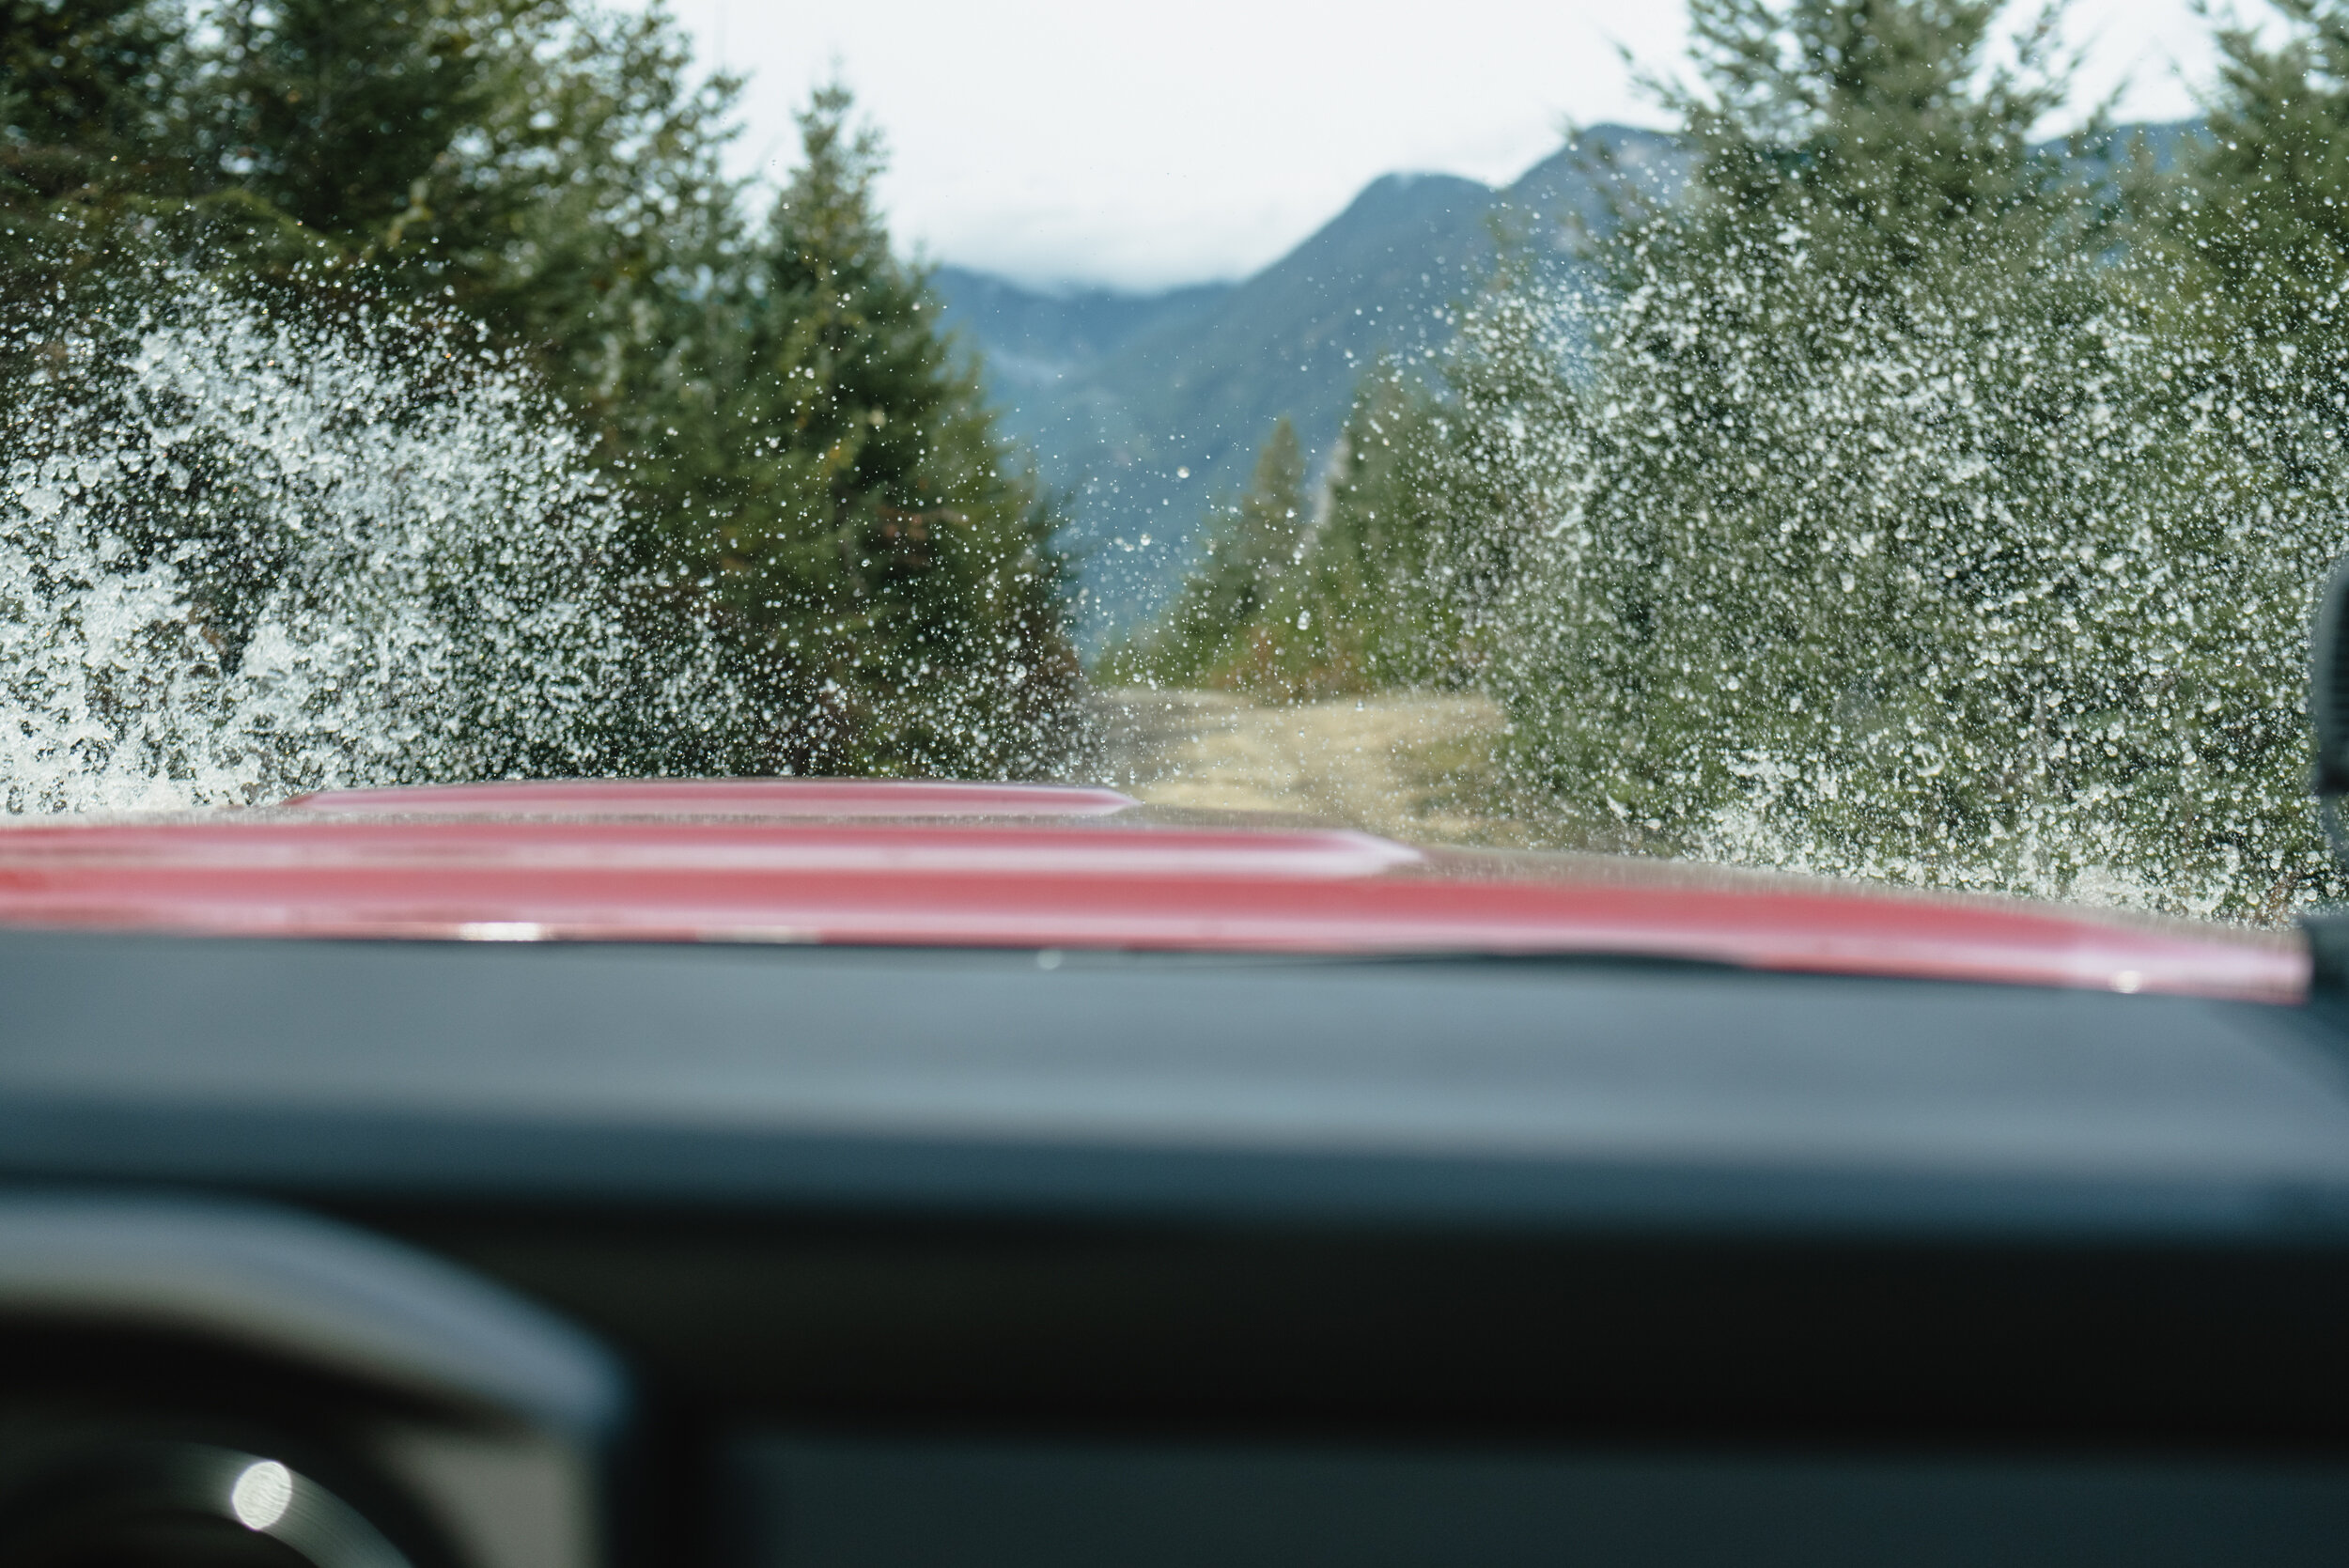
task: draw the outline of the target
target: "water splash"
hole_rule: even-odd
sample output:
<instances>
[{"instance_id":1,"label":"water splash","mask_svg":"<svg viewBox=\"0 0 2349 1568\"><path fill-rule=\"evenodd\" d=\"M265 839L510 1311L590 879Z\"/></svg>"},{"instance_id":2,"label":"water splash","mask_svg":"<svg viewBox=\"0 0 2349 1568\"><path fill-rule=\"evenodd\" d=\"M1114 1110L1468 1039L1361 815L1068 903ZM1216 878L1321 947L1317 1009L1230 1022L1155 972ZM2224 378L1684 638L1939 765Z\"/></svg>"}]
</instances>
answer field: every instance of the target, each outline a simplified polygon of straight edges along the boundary
<instances>
[{"instance_id":1,"label":"water splash","mask_svg":"<svg viewBox=\"0 0 2349 1568\"><path fill-rule=\"evenodd\" d=\"M1493 650L1487 678L1516 722L1527 802L1587 843L1915 883L1994 889L2269 921L2329 889L2332 873L2305 797L2305 626L2313 588L2349 536L2349 449L2320 410L2342 368L2335 357L2234 341L2157 273L2092 259L1999 273L1983 267L1896 290L1787 270L1781 277L1731 254L1706 271L1657 272L1611 297L1520 287L1490 300L1463 325L1446 417L1458 430L1422 483L1459 502L1448 555Z\"/></svg>"},{"instance_id":2,"label":"water splash","mask_svg":"<svg viewBox=\"0 0 2349 1568\"><path fill-rule=\"evenodd\" d=\"M524 373L463 333L359 305L297 315L191 276L168 273L13 324L0 343L12 371L0 414L0 805L13 813L243 804L334 784L610 770L649 714L689 731L732 700L693 639L633 637L619 555L628 518Z\"/></svg>"}]
</instances>

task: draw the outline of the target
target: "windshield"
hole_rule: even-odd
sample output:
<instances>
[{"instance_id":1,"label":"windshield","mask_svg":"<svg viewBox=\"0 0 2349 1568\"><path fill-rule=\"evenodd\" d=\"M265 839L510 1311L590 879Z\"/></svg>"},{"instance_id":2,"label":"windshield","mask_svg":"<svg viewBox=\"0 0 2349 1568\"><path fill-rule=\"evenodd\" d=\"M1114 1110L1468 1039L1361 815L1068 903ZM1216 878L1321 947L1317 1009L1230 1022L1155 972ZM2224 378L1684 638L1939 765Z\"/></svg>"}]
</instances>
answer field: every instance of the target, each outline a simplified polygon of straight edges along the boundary
<instances>
[{"instance_id":1,"label":"windshield","mask_svg":"<svg viewBox=\"0 0 2349 1568\"><path fill-rule=\"evenodd\" d=\"M10 815L262 805L312 790L512 779L824 775L1106 784L1159 806L1299 813L1417 841L1719 862L2279 924L2343 892L2307 793L2306 630L2315 590L2349 538L2349 11L2326 0L2208 17L2180 3L2040 12L1990 0L1689 0L1686 8L1211 6L1161 14L1080 5L793 7L496 0L14 0L0 38L0 800Z\"/></svg>"}]
</instances>

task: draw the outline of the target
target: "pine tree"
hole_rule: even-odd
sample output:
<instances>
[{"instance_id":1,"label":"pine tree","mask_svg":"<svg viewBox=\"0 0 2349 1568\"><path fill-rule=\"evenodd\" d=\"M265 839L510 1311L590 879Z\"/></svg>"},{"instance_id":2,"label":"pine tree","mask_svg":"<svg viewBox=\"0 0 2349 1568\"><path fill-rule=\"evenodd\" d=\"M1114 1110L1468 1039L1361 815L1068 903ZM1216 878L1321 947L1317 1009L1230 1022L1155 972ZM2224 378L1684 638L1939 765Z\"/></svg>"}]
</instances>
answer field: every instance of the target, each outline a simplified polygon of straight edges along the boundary
<instances>
[{"instance_id":1,"label":"pine tree","mask_svg":"<svg viewBox=\"0 0 2349 1568\"><path fill-rule=\"evenodd\" d=\"M1399 688L1457 689L1478 683L1492 668L1494 636L1506 634L1504 609L1521 573L1521 535L1494 521L1513 509L1506 492L1528 473L1517 448L1541 423L1541 408L1571 393L1557 372L1564 351L1546 334L1533 334L1528 345L1557 351L1498 376L1492 365L1462 356L1450 363L1441 395L1397 365L1383 365L1363 378L1330 467L1327 515L1308 543L1279 646L1288 689L1324 695Z\"/></svg>"},{"instance_id":2,"label":"pine tree","mask_svg":"<svg viewBox=\"0 0 2349 1568\"><path fill-rule=\"evenodd\" d=\"M33 285L23 275L34 250L117 204L125 194L153 182L185 179L184 160L175 155L175 82L186 66L184 17L164 0L0 0L0 297Z\"/></svg>"},{"instance_id":3,"label":"pine tree","mask_svg":"<svg viewBox=\"0 0 2349 1568\"><path fill-rule=\"evenodd\" d=\"M552 8L368 0L234 0L217 10L220 39L210 52L216 77L201 129L217 176L233 174L235 185L315 232L347 246L397 245L405 228L431 212L463 175L477 173L488 160L459 150L467 132L481 135L493 154L520 150L494 136L495 124L529 74L528 47L542 41Z\"/></svg>"},{"instance_id":4,"label":"pine tree","mask_svg":"<svg viewBox=\"0 0 2349 1568\"><path fill-rule=\"evenodd\" d=\"M0 185L12 202L117 185L135 176L118 166L127 154L134 163L162 150L170 101L164 72L174 65L181 29L168 6L153 0L7 0L0 7Z\"/></svg>"},{"instance_id":5,"label":"pine tree","mask_svg":"<svg viewBox=\"0 0 2349 1568\"><path fill-rule=\"evenodd\" d=\"M266 299L270 310L323 321L392 306L429 332L469 319L487 329L487 342L522 353L619 466L630 457L611 411L658 414L652 371L674 349L680 279L723 259L738 193L715 169L729 85L689 86L690 54L665 17L614 18L557 0L233 0L205 10L206 29L192 33L187 7L116 7L105 27L72 7L73 28L52 41L63 62L38 163L108 173L0 191L10 239L0 293L19 344L39 343L50 326L135 316L160 278L199 273ZM233 482L198 461L186 487L151 510L135 537L141 560L175 556L198 582L210 634L232 652L285 563L284 550L248 516Z\"/></svg>"},{"instance_id":6,"label":"pine tree","mask_svg":"<svg viewBox=\"0 0 2349 1568\"><path fill-rule=\"evenodd\" d=\"M1428 392L1390 364L1365 374L1330 463L1326 516L1307 539L1293 595L1275 629L1283 688L1299 695L1323 696L1457 681L1453 657L1460 645L1453 596L1443 591L1448 514L1438 492L1422 482L1438 464L1437 447L1452 431Z\"/></svg>"},{"instance_id":7,"label":"pine tree","mask_svg":"<svg viewBox=\"0 0 2349 1568\"><path fill-rule=\"evenodd\" d=\"M2185 140L2176 170L2136 169L2130 241L2171 284L2162 328L2190 358L2193 393L2243 425L2243 439L2263 447L2290 484L2322 482L2349 429L2349 7L2333 0L2278 0L2286 25L2272 43L2257 30L2231 23L2217 31L2223 68L2202 133Z\"/></svg>"},{"instance_id":8,"label":"pine tree","mask_svg":"<svg viewBox=\"0 0 2349 1568\"><path fill-rule=\"evenodd\" d=\"M1051 771L1074 735L1075 667L1064 632L1054 518L992 423L972 367L955 359L922 276L896 259L870 201L879 146L852 129L847 93L823 93L806 118L806 158L763 234L717 160L732 127L733 83L694 84L689 43L662 9L605 13L580 0L225 0L192 35L185 8L5 1L45 28L42 54L16 49L0 87L11 140L0 149L0 305L27 319L103 312L189 267L319 322L392 306L436 342L465 327L504 360L521 354L577 424L639 521L617 576L646 584L643 635L725 648L728 689L749 693L728 717L682 730L655 723L608 753L664 770ZM193 555L225 644L280 568L267 543L240 523L233 489L199 472L138 542L148 553Z\"/></svg>"},{"instance_id":9,"label":"pine tree","mask_svg":"<svg viewBox=\"0 0 2349 1568\"><path fill-rule=\"evenodd\" d=\"M1291 600L1308 534L1304 452L1289 418L1278 417L1260 451L1249 484L1237 499L1215 505L1203 523L1204 554L1159 621L1129 645L1112 651L1104 663L1111 678L1174 686L1208 684L1263 691L1275 684L1280 643L1294 610L1281 611Z\"/></svg>"},{"instance_id":10,"label":"pine tree","mask_svg":"<svg viewBox=\"0 0 2349 1568\"><path fill-rule=\"evenodd\" d=\"M1954 561L1975 600L2024 586L2041 570L2034 551L2009 553L2002 582L1979 581L2015 519L1973 516L1968 470L1990 459L2020 409L2002 407L1990 428L1926 389L1996 366L1995 343L2030 339L2093 317L2094 303L2061 303L2069 206L2029 135L2061 95L2059 82L2032 75L2044 39L2021 39L2017 68L1983 70L1999 5L1922 0L1703 0L1690 13L1701 90L1672 94L1696 159L1686 202L1597 250L1611 306L1599 330L1597 385L1519 441L1498 524L1531 551L1558 546L1517 649L1534 661L1512 687L1545 777L1598 784L1572 791L1590 827L1686 852L1742 805L1824 825L1849 788L1856 808L1919 724L1945 743L1999 724L1961 708L1937 655L1968 636L1944 570ZM1504 296L1468 323L1457 377L1499 389L1471 418L1486 429L1526 402L1527 367L1549 356L1545 311ZM1901 799L1929 840L1997 831L1965 800L1932 787ZM1936 753L1918 763L1953 788L1983 770ZM2029 417L2058 430L2072 426L2065 387ZM2066 517L2043 540L2052 551L2078 547ZM2035 492L2046 474L2011 474L2014 488Z\"/></svg>"},{"instance_id":11,"label":"pine tree","mask_svg":"<svg viewBox=\"0 0 2349 1568\"><path fill-rule=\"evenodd\" d=\"M363 269L365 289L484 319L504 341L528 349L559 392L610 422L643 411L652 371L696 322L686 280L725 271L744 242L737 185L719 169L738 85L723 77L695 85L689 43L660 8L634 16L561 0L236 0L220 8L217 35L203 55L205 91L188 117L200 177L189 191L200 236L229 263L305 278L321 258ZM289 224L308 245L306 253L269 229Z\"/></svg>"},{"instance_id":12,"label":"pine tree","mask_svg":"<svg viewBox=\"0 0 2349 1568\"><path fill-rule=\"evenodd\" d=\"M2287 25L2272 44L2256 29L2232 23L2217 29L2222 73L2201 135L2186 142L2176 179L2140 193L2139 243L2169 243L2167 259L2184 272L2183 300L2236 337L2247 329L2264 344L2337 336L2349 274L2349 8L2334 0L2272 0Z\"/></svg>"},{"instance_id":13,"label":"pine tree","mask_svg":"<svg viewBox=\"0 0 2349 1568\"><path fill-rule=\"evenodd\" d=\"M2322 441L2251 421L2209 345L2181 334L2167 274L2117 250L2111 194L2031 141L2065 89L2043 23L1991 65L1999 5L1960 0L1701 0L1691 8L1696 87L1668 90L1695 160L1688 195L1593 247L1600 285L1577 292L1510 275L1462 318L1440 397L1396 428L1392 473L1351 485L1389 526L1369 577L1435 586L1427 671L1455 656L1509 708L1525 804L1570 842L2274 917L2324 864L2300 798L2299 621L2349 474ZM1370 536L1351 521L1322 543Z\"/></svg>"},{"instance_id":14,"label":"pine tree","mask_svg":"<svg viewBox=\"0 0 2349 1568\"><path fill-rule=\"evenodd\" d=\"M780 196L736 303L743 324L697 375L679 365L666 402L698 417L682 435L646 434L637 482L657 522L657 557L710 586L731 642L772 706L744 734L744 761L800 770L1050 771L1074 732L1075 660L1060 626L1064 568L1050 541L1058 522L997 430L972 366L957 362L925 277L894 256L873 202L884 155L877 132L854 126L851 96L839 85L819 90L801 118L803 160Z\"/></svg>"}]
</instances>

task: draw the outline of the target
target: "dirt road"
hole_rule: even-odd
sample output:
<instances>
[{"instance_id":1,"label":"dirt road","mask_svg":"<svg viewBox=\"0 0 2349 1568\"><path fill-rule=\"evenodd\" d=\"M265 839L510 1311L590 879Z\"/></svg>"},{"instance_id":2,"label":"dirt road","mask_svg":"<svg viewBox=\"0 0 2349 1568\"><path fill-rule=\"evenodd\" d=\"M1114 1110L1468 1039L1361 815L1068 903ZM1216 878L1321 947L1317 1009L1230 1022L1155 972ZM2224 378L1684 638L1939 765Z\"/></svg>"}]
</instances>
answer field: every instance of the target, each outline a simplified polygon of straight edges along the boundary
<instances>
[{"instance_id":1,"label":"dirt road","mask_svg":"<svg viewBox=\"0 0 2349 1568\"><path fill-rule=\"evenodd\" d=\"M1095 693L1091 709L1099 744L1093 773L1149 803L1190 808L1267 810L1306 814L1423 842L1522 843L1523 834L1490 814L1495 753L1505 722L1499 709L1484 698L1454 695L1389 696L1264 707L1225 692L1118 690Z\"/></svg>"}]
</instances>

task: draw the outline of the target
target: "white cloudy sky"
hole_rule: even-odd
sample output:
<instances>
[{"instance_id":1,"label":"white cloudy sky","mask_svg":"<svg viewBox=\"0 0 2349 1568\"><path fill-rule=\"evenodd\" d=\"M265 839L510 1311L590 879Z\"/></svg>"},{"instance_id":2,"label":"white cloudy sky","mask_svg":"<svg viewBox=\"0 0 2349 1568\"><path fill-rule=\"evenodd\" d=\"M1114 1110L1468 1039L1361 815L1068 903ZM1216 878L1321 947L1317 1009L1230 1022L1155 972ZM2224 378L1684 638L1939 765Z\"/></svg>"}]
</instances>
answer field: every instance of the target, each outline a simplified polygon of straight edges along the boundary
<instances>
[{"instance_id":1,"label":"white cloudy sky","mask_svg":"<svg viewBox=\"0 0 2349 1568\"><path fill-rule=\"evenodd\" d=\"M1668 65L1677 54L1685 16L1679 0L1190 0L1179 5L1095 0L669 0L708 63L749 77L743 165L782 171L793 154L790 110L835 64L889 137L894 163L883 193L896 234L931 256L1042 284L1099 283L1136 289L1244 274L1276 257L1332 215L1368 180L1389 170L1439 170L1504 182L1553 148L1562 122L1654 121L1616 48ZM2075 0L2068 31L2090 54L2082 85L2096 96L2127 80L2123 117L2170 118L2194 113L2191 85L2207 76L2209 49L2186 0Z\"/></svg>"}]
</instances>

